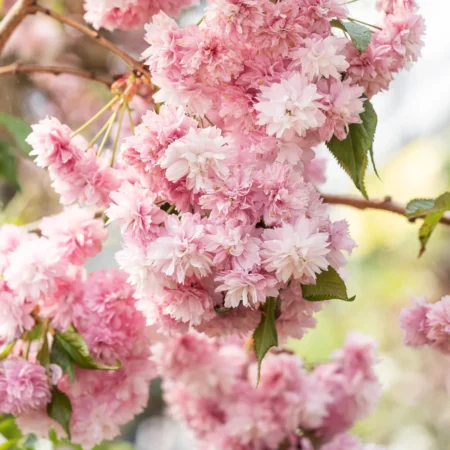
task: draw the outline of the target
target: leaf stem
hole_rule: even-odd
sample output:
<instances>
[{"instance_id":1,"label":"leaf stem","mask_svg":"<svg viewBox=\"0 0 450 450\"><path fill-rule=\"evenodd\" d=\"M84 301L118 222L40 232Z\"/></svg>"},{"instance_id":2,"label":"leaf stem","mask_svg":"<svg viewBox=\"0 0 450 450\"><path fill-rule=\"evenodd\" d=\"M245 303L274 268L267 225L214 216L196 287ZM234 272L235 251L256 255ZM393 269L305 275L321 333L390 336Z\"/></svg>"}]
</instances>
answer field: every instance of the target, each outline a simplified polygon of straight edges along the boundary
<instances>
[{"instance_id":1,"label":"leaf stem","mask_svg":"<svg viewBox=\"0 0 450 450\"><path fill-rule=\"evenodd\" d=\"M103 150L111 132L112 128L113 125L117 117L119 111L115 111L110 118L103 138L97 153L97 156L100 156Z\"/></svg>"},{"instance_id":2,"label":"leaf stem","mask_svg":"<svg viewBox=\"0 0 450 450\"><path fill-rule=\"evenodd\" d=\"M110 166L113 167L118 145L120 139L120 135L124 117L125 112L127 109L128 105L123 105L120 111L120 113L118 123L118 127L115 139L112 150L111 160L110 162Z\"/></svg>"},{"instance_id":3,"label":"leaf stem","mask_svg":"<svg viewBox=\"0 0 450 450\"><path fill-rule=\"evenodd\" d=\"M132 111L128 103L126 106L126 107L128 114L130 125L133 137L135 134L135 127L132 116Z\"/></svg>"},{"instance_id":4,"label":"leaf stem","mask_svg":"<svg viewBox=\"0 0 450 450\"><path fill-rule=\"evenodd\" d=\"M357 23L364 25L380 30L382 30L382 28L371 24L360 20L349 17L347 19L352 22Z\"/></svg>"}]
</instances>

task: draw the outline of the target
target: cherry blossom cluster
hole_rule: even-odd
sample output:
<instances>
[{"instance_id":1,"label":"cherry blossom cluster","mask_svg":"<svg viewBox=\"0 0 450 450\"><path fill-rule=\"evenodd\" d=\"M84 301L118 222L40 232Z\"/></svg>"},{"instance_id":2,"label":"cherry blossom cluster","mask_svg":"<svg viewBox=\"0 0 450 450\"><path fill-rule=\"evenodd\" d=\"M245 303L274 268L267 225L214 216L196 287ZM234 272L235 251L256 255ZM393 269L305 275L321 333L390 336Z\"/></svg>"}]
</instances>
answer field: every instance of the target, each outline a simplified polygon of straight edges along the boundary
<instances>
[{"instance_id":1,"label":"cherry blossom cluster","mask_svg":"<svg viewBox=\"0 0 450 450\"><path fill-rule=\"evenodd\" d=\"M93 214L84 209L73 207L58 215L44 220L41 224L42 237L10 224L0 228L0 375L0 414L14 414L22 431L44 437L53 429L61 436L66 436L61 426L46 414L56 390L65 393L70 400L72 411L70 427L72 441L88 449L106 439L111 439L120 433L119 427L127 423L147 405L149 383L154 375L153 363L149 362L151 338L143 316L135 307L134 291L126 281L127 275L119 270L101 271L87 274L83 266L87 258L97 255L108 234L102 221L93 218ZM59 355L53 353L54 342L60 332L64 332L74 326L87 344L90 354L97 364L115 365L120 361L121 369L106 371L88 370L75 366L72 383L67 373L63 373L61 366L67 369Z\"/></svg>"},{"instance_id":2,"label":"cherry blossom cluster","mask_svg":"<svg viewBox=\"0 0 450 450\"><path fill-rule=\"evenodd\" d=\"M181 8L197 3L189 0L86 0L86 19L98 28L132 28L154 17L146 27L147 49L142 56L151 73L152 102L137 101L138 126L122 127L122 119L143 77L135 72L114 82L111 102L76 132L52 116L37 123L28 139L37 166L47 169L66 212L42 221L39 235L11 225L0 228L0 413L15 415L22 431L47 436L51 428L87 449L118 434L120 426L133 418L147 403L149 381L157 374L163 377L166 398L174 415L186 421L204 448L277 450L281 449L374 450L347 433L353 423L368 414L380 392L374 369L376 358L372 342L353 336L331 361L307 371L295 356L279 350L268 353L261 369L259 387L255 388L261 361L252 352L248 337L268 316L265 306L277 302L272 318L277 342L300 337L316 324L313 315L322 304L306 300L305 286L315 285L327 273L343 274L347 256L355 246L345 221L331 221L316 185L324 180L324 163L315 157L314 147L331 139L346 140L350 127L361 123L369 98L388 87L395 74L419 58L424 27L414 0L384 0L377 3L384 16L381 28L369 32L350 16L345 0L209 0L201 23L182 28L169 15L178 15ZM444 316L436 306L422 305L403 317L412 342L439 342ZM100 216L120 228L124 247L116 256L121 269L86 274L85 261L99 252L108 234ZM96 137L104 135L100 147L80 134L111 106L113 113ZM71 403L70 425L52 415L52 402L61 397ZM153 347L151 330L170 337ZM354 34L355 27L371 40L362 44ZM105 148L114 127L117 136L110 148ZM78 206L96 207L96 214Z\"/></svg>"},{"instance_id":3,"label":"cherry blossom cluster","mask_svg":"<svg viewBox=\"0 0 450 450\"><path fill-rule=\"evenodd\" d=\"M100 1L96 0L85 0L85 8L86 12L84 18L96 28L105 28L109 30L120 29L129 29L137 27L149 21L152 16L160 11L164 11L168 15L176 17L180 15L182 8L200 4L198 0L104 0Z\"/></svg>"},{"instance_id":4,"label":"cherry blossom cluster","mask_svg":"<svg viewBox=\"0 0 450 450\"><path fill-rule=\"evenodd\" d=\"M428 303L425 298L413 298L414 306L402 310L400 318L401 327L405 333L404 341L406 345L413 347L418 347L429 346L438 350L444 353L450 353L450 296L445 296L436 303Z\"/></svg>"},{"instance_id":5,"label":"cherry blossom cluster","mask_svg":"<svg viewBox=\"0 0 450 450\"><path fill-rule=\"evenodd\" d=\"M273 352L268 355L262 367L259 387L254 387L258 365L241 340L233 338L223 342L207 338L199 334L189 333L155 345L153 349L153 358L159 373L163 378L163 391L172 415L185 422L198 441L199 449L258 449L265 450L290 449L357 450L382 449L377 446L363 444L347 433L354 423L368 414L378 399L380 388L374 369L377 359L373 340L361 335L350 335L344 347L335 353L331 361L317 366L311 371L306 370L298 356L284 352Z\"/></svg>"},{"instance_id":6,"label":"cherry blossom cluster","mask_svg":"<svg viewBox=\"0 0 450 450\"><path fill-rule=\"evenodd\" d=\"M267 297L278 298L282 301L276 328L280 337L299 337L315 323L311 313L321 307L303 300L301 286L316 283L317 276L331 268L340 272L346 263L343 251L350 253L356 244L349 236L346 221L331 222L315 185L324 179L322 163L314 157L313 147L334 137L345 140L350 125L360 123L366 97L388 87L393 74L419 57L423 24L414 2L398 1L380 4L385 11L383 28L373 33L366 49L361 53L350 39L337 36L342 30L333 26L349 17L347 6L340 0L270 1L224 0L209 2L202 23L183 28L161 11L147 27L146 39L150 45L143 55L153 75L155 109L146 111L139 126L122 143L119 157L110 164L96 147L53 117L36 124L28 140L39 166L48 168L55 189L64 204L79 203L104 207L110 220L121 226L124 248L116 257L136 291L137 307L162 334L185 333L192 327L211 336L249 333L258 326Z\"/></svg>"}]
</instances>

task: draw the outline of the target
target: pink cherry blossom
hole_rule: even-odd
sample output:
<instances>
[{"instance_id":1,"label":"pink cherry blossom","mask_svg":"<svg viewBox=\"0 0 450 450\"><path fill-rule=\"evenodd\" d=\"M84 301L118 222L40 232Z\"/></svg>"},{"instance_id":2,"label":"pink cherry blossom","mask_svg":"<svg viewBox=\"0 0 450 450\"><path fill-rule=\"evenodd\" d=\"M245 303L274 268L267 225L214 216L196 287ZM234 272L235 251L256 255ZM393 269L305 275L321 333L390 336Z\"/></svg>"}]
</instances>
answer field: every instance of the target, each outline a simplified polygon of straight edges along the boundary
<instances>
[{"instance_id":1,"label":"pink cherry blossom","mask_svg":"<svg viewBox=\"0 0 450 450\"><path fill-rule=\"evenodd\" d=\"M415 347L424 345L428 343L428 339L427 335L429 327L427 321L427 314L431 305L427 304L426 298L413 298L414 306L412 307L403 309L400 315L400 325L405 333L404 344Z\"/></svg>"},{"instance_id":2,"label":"pink cherry blossom","mask_svg":"<svg viewBox=\"0 0 450 450\"><path fill-rule=\"evenodd\" d=\"M329 36L324 39L310 39L308 38L304 40L304 46L297 50L293 51L294 64L298 62L301 66L302 74L312 80L323 77L327 79L331 77L337 79L341 77L340 73L344 72L349 66L343 51L347 44L347 40L343 38L337 38L333 36Z\"/></svg>"},{"instance_id":3,"label":"pink cherry blossom","mask_svg":"<svg viewBox=\"0 0 450 450\"><path fill-rule=\"evenodd\" d=\"M229 170L227 162L233 157L233 150L228 146L228 142L221 134L221 130L214 127L203 129L190 129L188 134L184 137L171 144L168 148L164 157L159 161L162 168L166 169L166 176L169 181L175 182L180 180L186 176L186 187L196 193L214 186L214 181L216 177L223 178L229 174Z\"/></svg>"},{"instance_id":4,"label":"pink cherry blossom","mask_svg":"<svg viewBox=\"0 0 450 450\"><path fill-rule=\"evenodd\" d=\"M49 384L45 368L39 364L30 362L20 358L14 359L10 358L0 362L0 412L4 414L10 414L17 415L39 409L49 403L51 399Z\"/></svg>"},{"instance_id":5,"label":"pink cherry blossom","mask_svg":"<svg viewBox=\"0 0 450 450\"><path fill-rule=\"evenodd\" d=\"M319 102L321 96L317 91L316 85L309 83L306 78L298 73L294 72L287 78L271 85L262 87L258 100L254 107L258 112L258 124L266 126L268 135L275 135L279 138L288 130L292 129L296 131L299 136L304 136L306 131L312 128L316 128L324 124L325 118Z\"/></svg>"},{"instance_id":6,"label":"pink cherry blossom","mask_svg":"<svg viewBox=\"0 0 450 450\"><path fill-rule=\"evenodd\" d=\"M167 234L160 237L150 244L148 251L148 261L155 269L172 278L179 283L183 283L187 277L193 277L202 278L211 273L212 256L206 251L206 241L204 237L206 233L206 226L201 220L198 214L183 213L180 218L172 215L167 217L165 224Z\"/></svg>"},{"instance_id":7,"label":"pink cherry blossom","mask_svg":"<svg viewBox=\"0 0 450 450\"><path fill-rule=\"evenodd\" d=\"M31 301L36 301L43 295L49 295L55 291L55 277L63 275L65 268L65 262L57 246L52 242L43 237L38 239L24 242L19 245L10 256L10 264L4 273L4 278L9 288L21 299L28 299Z\"/></svg>"},{"instance_id":8,"label":"pink cherry blossom","mask_svg":"<svg viewBox=\"0 0 450 450\"><path fill-rule=\"evenodd\" d=\"M67 208L62 214L43 219L41 226L42 234L48 238L58 246L62 258L66 258L73 264L80 265L84 263L88 257L92 257L101 251L102 245L107 237L108 233L101 220L94 219L93 214L86 210L78 207Z\"/></svg>"},{"instance_id":9,"label":"pink cherry blossom","mask_svg":"<svg viewBox=\"0 0 450 450\"><path fill-rule=\"evenodd\" d=\"M286 283L291 279L298 280L307 280L314 281L317 273L327 268L329 264L325 257L329 252L328 235L314 229L314 223L306 218L301 218L293 225L285 223L282 227L271 229L266 229L263 234L263 241L261 255L263 262L263 267L269 272L275 272L277 279Z\"/></svg>"},{"instance_id":10,"label":"pink cherry blossom","mask_svg":"<svg viewBox=\"0 0 450 450\"><path fill-rule=\"evenodd\" d=\"M278 297L278 291L276 288L277 282L274 278L257 273L247 273L238 270L226 272L217 277L216 280L223 283L215 289L218 292L225 292L224 306L228 308L236 308L241 302L246 307L256 307L260 304L264 303L267 297Z\"/></svg>"},{"instance_id":11,"label":"pink cherry blossom","mask_svg":"<svg viewBox=\"0 0 450 450\"><path fill-rule=\"evenodd\" d=\"M160 226L164 221L167 214L155 205L157 198L153 192L137 183L133 185L128 182L124 182L119 190L111 194L111 204L106 213L110 221L116 221L120 224L122 233L125 239L133 242L145 244L150 241L158 235L160 231Z\"/></svg>"},{"instance_id":12,"label":"pink cherry blossom","mask_svg":"<svg viewBox=\"0 0 450 450\"><path fill-rule=\"evenodd\" d=\"M212 225L208 227L206 250L214 255L213 263L216 267L225 269L234 268L232 269L251 270L256 266L260 265L261 261L259 253L261 241L257 236L252 236L253 228L238 226L238 222L229 221L223 224Z\"/></svg>"},{"instance_id":13,"label":"pink cherry blossom","mask_svg":"<svg viewBox=\"0 0 450 450\"><path fill-rule=\"evenodd\" d=\"M24 302L17 298L17 296L7 288L3 282L0 282L1 285L0 290L0 346L4 344L8 344L18 338L25 330L29 330L34 326L35 322L31 315L34 305L31 303Z\"/></svg>"}]
</instances>

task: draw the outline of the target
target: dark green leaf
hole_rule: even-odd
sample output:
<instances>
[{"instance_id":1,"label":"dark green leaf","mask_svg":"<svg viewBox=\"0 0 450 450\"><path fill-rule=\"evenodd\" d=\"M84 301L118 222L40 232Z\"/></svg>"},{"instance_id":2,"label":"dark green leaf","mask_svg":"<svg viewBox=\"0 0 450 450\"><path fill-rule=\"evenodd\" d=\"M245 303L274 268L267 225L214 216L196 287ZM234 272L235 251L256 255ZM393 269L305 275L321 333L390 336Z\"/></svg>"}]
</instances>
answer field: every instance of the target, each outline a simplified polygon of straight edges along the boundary
<instances>
[{"instance_id":1,"label":"dark green leaf","mask_svg":"<svg viewBox=\"0 0 450 450\"><path fill-rule=\"evenodd\" d=\"M221 315L225 315L232 311L234 309L232 308L223 307L219 306L215 306L214 309L217 314Z\"/></svg>"},{"instance_id":2,"label":"dark green leaf","mask_svg":"<svg viewBox=\"0 0 450 450\"><path fill-rule=\"evenodd\" d=\"M375 161L374 153L373 148L373 144L369 149L370 158L371 160L372 166L376 175L381 182L381 178L378 172Z\"/></svg>"},{"instance_id":3,"label":"dark green leaf","mask_svg":"<svg viewBox=\"0 0 450 450\"><path fill-rule=\"evenodd\" d=\"M261 366L262 360L271 347L278 346L278 337L275 323L276 319L276 313L278 301L276 298L268 297L262 309L262 314L260 323L253 334L254 346L256 356L258 363L258 382L259 384Z\"/></svg>"},{"instance_id":4,"label":"dark green leaf","mask_svg":"<svg viewBox=\"0 0 450 450\"><path fill-rule=\"evenodd\" d=\"M26 337L26 340L27 342L37 340L41 338L42 334L42 324L43 323L39 322L29 331Z\"/></svg>"},{"instance_id":5,"label":"dark green leaf","mask_svg":"<svg viewBox=\"0 0 450 450\"><path fill-rule=\"evenodd\" d=\"M118 370L122 366L118 360L116 366L102 364L95 361L90 354L87 344L81 335L73 328L70 328L64 332L60 332L55 335L55 341L58 341L61 346L78 366L85 369L102 370Z\"/></svg>"},{"instance_id":6,"label":"dark green leaf","mask_svg":"<svg viewBox=\"0 0 450 450\"><path fill-rule=\"evenodd\" d=\"M340 29L345 32L346 30L345 26L344 25L341 21L337 19L334 19L330 21L330 25L333 27Z\"/></svg>"},{"instance_id":7,"label":"dark green leaf","mask_svg":"<svg viewBox=\"0 0 450 450\"><path fill-rule=\"evenodd\" d=\"M14 138L17 145L21 150L21 151L28 156L31 150L31 146L25 142L26 138L29 136L32 131L31 126L21 118L12 115L7 113L0 113L0 123L11 135Z\"/></svg>"},{"instance_id":8,"label":"dark green leaf","mask_svg":"<svg viewBox=\"0 0 450 450\"><path fill-rule=\"evenodd\" d=\"M52 364L56 364L60 366L69 376L71 381L74 382L74 362L70 355L61 344L60 339L55 339L51 349L50 360Z\"/></svg>"},{"instance_id":9,"label":"dark green leaf","mask_svg":"<svg viewBox=\"0 0 450 450\"><path fill-rule=\"evenodd\" d=\"M302 285L302 292L303 298L309 301L322 301L335 299L350 302L354 301L355 297L348 298L346 285L335 269L329 267L327 271L320 273L317 277L315 285Z\"/></svg>"},{"instance_id":10,"label":"dark green leaf","mask_svg":"<svg viewBox=\"0 0 450 450\"><path fill-rule=\"evenodd\" d=\"M365 110L361 115L362 124L353 124L349 126L349 132L347 138L341 141L334 136L327 144L328 148L340 164L353 180L355 185L367 199L367 194L365 186L365 174L368 164L368 152L372 149L377 123L377 116L370 101L366 100L364 104Z\"/></svg>"},{"instance_id":11,"label":"dark green leaf","mask_svg":"<svg viewBox=\"0 0 450 450\"><path fill-rule=\"evenodd\" d=\"M37 355L37 359L44 367L48 367L50 363L50 353L47 334L45 334L42 346Z\"/></svg>"},{"instance_id":12,"label":"dark green leaf","mask_svg":"<svg viewBox=\"0 0 450 450\"><path fill-rule=\"evenodd\" d=\"M8 143L4 141L0 141L0 177L2 178L10 184L20 190L20 185L17 176L17 163L12 146Z\"/></svg>"},{"instance_id":13,"label":"dark green leaf","mask_svg":"<svg viewBox=\"0 0 450 450\"><path fill-rule=\"evenodd\" d=\"M72 406L70 400L67 395L58 389L59 388L54 387L52 393L52 398L51 402L47 406L47 413L49 417L53 419L61 425L66 432L70 440L70 424L72 413Z\"/></svg>"}]
</instances>

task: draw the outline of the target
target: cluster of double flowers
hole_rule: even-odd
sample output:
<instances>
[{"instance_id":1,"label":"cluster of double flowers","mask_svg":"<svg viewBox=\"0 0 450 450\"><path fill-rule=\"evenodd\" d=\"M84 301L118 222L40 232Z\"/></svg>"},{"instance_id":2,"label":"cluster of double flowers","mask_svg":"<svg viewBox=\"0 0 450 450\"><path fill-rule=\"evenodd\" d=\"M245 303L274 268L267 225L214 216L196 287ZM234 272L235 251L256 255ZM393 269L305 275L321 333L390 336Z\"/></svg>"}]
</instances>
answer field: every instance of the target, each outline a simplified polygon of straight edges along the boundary
<instances>
[{"instance_id":1,"label":"cluster of double flowers","mask_svg":"<svg viewBox=\"0 0 450 450\"><path fill-rule=\"evenodd\" d=\"M413 0L385 0L378 3L385 16L381 29L369 30L351 18L343 0L211 0L200 24L183 28L161 11L146 28L149 47L143 56L152 73L153 103L128 133L119 131L110 152L105 144L117 118L120 126L139 80L135 74L115 84L111 117L91 142L53 117L35 124L28 139L38 166L48 169L54 188L67 208L61 215L43 220L38 234L8 225L0 230L0 346L0 413L13 414L24 432L66 436L88 448L118 434L119 429L146 405L149 381L157 374L163 376L166 399L175 415L186 421L203 448L248 450L317 449L329 450L370 449L346 433L355 421L368 413L379 395L373 344L352 338L332 361L307 371L295 355L272 349L289 337L299 338L316 324L312 314L320 308L319 300L349 299L340 274L346 262L343 252L350 253L355 246L345 221L331 222L316 185L324 180L323 163L315 158L313 147L333 139L344 142L351 128L359 125L373 95L388 87L394 75L419 57L423 24ZM99 252L106 237L104 218L120 226L124 247L116 256L121 269L85 274L84 261ZM121 25L121 4L134 5L153 2L113 1L111 16ZM96 208L96 214L73 204ZM94 142L104 134L100 147Z\"/></svg>"}]
</instances>

